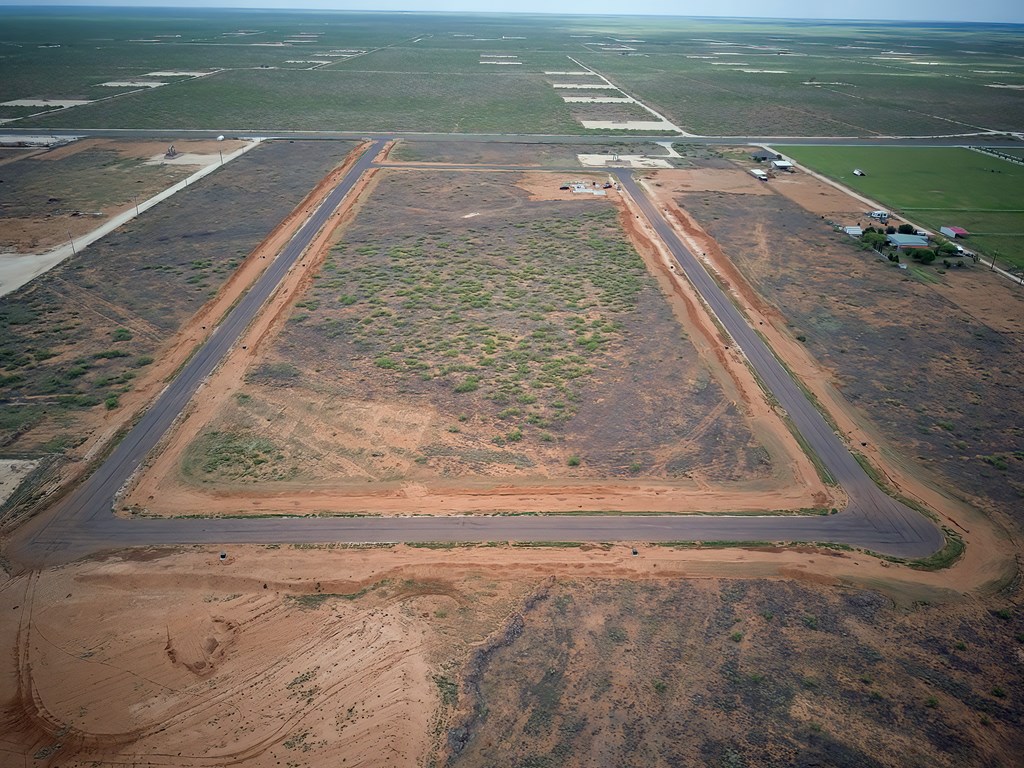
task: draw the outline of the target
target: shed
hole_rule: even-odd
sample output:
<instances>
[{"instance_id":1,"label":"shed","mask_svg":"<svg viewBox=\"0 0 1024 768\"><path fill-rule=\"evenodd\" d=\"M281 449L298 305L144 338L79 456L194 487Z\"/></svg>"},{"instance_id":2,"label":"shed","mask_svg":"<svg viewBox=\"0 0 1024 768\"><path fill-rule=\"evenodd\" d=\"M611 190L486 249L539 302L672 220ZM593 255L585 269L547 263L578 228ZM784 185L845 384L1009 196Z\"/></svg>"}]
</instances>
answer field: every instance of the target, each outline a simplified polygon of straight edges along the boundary
<instances>
[{"instance_id":1,"label":"shed","mask_svg":"<svg viewBox=\"0 0 1024 768\"><path fill-rule=\"evenodd\" d=\"M971 234L966 230L960 227L952 226L944 226L939 229L941 234L952 239L957 237L964 238Z\"/></svg>"},{"instance_id":2,"label":"shed","mask_svg":"<svg viewBox=\"0 0 1024 768\"><path fill-rule=\"evenodd\" d=\"M762 162L766 160L778 160L782 159L782 155L766 150L760 150L751 154L751 158L758 162Z\"/></svg>"},{"instance_id":3,"label":"shed","mask_svg":"<svg viewBox=\"0 0 1024 768\"><path fill-rule=\"evenodd\" d=\"M859 168L855 168L852 173L856 176L864 177L866 174L863 170Z\"/></svg>"},{"instance_id":4,"label":"shed","mask_svg":"<svg viewBox=\"0 0 1024 768\"><path fill-rule=\"evenodd\" d=\"M846 234L854 238L860 238L863 234L863 229L859 226L847 226L842 228L842 231Z\"/></svg>"},{"instance_id":5,"label":"shed","mask_svg":"<svg viewBox=\"0 0 1024 768\"><path fill-rule=\"evenodd\" d=\"M793 163L787 160L772 160L772 166L778 170L783 171L794 172L795 168Z\"/></svg>"},{"instance_id":6,"label":"shed","mask_svg":"<svg viewBox=\"0 0 1024 768\"><path fill-rule=\"evenodd\" d=\"M900 234L891 234L887 236L887 242L897 248L897 250L929 248L929 244L927 238L918 235Z\"/></svg>"},{"instance_id":7,"label":"shed","mask_svg":"<svg viewBox=\"0 0 1024 768\"><path fill-rule=\"evenodd\" d=\"M750 174L756 178L762 181L767 181L769 177L767 173L760 169L754 168L750 170Z\"/></svg>"}]
</instances>

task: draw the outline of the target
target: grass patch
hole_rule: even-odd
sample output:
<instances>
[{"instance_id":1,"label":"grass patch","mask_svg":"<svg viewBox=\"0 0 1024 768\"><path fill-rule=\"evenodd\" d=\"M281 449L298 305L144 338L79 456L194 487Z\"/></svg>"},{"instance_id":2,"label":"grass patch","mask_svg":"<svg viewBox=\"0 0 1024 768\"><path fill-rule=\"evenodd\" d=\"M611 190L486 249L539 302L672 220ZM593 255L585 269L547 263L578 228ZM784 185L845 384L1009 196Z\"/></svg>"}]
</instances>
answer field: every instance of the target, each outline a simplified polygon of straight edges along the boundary
<instances>
[{"instance_id":1,"label":"grass patch","mask_svg":"<svg viewBox=\"0 0 1024 768\"><path fill-rule=\"evenodd\" d=\"M965 550L965 545L961 536L951 529L944 527L945 541L944 547L937 552L925 558L908 561L908 566L915 569L930 571L941 570L952 566L963 554Z\"/></svg>"},{"instance_id":2,"label":"grass patch","mask_svg":"<svg viewBox=\"0 0 1024 768\"><path fill-rule=\"evenodd\" d=\"M761 548L778 546L776 543L762 540L739 540L735 541L719 540L713 540L709 541L679 541L651 542L653 545L677 549L716 549L739 548Z\"/></svg>"},{"instance_id":3,"label":"grass patch","mask_svg":"<svg viewBox=\"0 0 1024 768\"><path fill-rule=\"evenodd\" d=\"M359 599L369 593L375 587L366 587L356 592L348 594L340 593L316 593L301 595L290 595L286 597L288 601L306 610L316 610L329 600L344 600L351 601Z\"/></svg>"},{"instance_id":4,"label":"grass patch","mask_svg":"<svg viewBox=\"0 0 1024 768\"><path fill-rule=\"evenodd\" d=\"M269 439L261 436L234 432L210 431L201 436L191 444L183 460L182 471L185 476L203 479L236 479L263 477L273 466L285 459L277 445Z\"/></svg>"}]
</instances>

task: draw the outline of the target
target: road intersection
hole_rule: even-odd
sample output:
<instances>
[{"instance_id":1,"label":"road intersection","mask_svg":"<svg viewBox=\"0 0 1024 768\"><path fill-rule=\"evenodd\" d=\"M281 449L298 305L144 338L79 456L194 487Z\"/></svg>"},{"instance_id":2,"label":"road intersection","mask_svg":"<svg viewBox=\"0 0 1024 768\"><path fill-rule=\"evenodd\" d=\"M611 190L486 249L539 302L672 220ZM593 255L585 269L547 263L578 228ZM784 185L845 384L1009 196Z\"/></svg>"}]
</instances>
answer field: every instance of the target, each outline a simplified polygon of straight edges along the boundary
<instances>
[{"instance_id":1,"label":"road intersection","mask_svg":"<svg viewBox=\"0 0 1024 768\"><path fill-rule=\"evenodd\" d=\"M439 517L410 516L382 517L127 519L113 515L114 497L142 464L210 374L231 350L288 272L362 176L375 165L374 160L390 136L376 138L237 305L91 476L55 505L15 530L6 553L14 561L30 567L57 564L107 550L154 545L349 542L355 543L513 541L809 541L841 543L895 556L915 558L929 555L943 546L944 536L935 523L880 490L735 305L687 249L662 214L625 169L613 171L625 194L629 195L671 253L679 267L738 346L770 394L788 414L799 433L851 499L847 509L833 515L786 516L668 515L558 515Z\"/></svg>"}]
</instances>

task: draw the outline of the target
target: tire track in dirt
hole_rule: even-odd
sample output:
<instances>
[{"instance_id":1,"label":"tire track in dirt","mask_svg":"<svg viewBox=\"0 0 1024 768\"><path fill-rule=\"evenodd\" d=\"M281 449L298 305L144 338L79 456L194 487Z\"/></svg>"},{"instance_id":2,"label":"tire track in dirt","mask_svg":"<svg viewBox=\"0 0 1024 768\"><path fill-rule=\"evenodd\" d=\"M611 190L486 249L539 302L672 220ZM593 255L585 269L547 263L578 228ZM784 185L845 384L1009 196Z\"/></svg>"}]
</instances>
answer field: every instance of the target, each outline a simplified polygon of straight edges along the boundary
<instances>
[{"instance_id":1,"label":"tire track in dirt","mask_svg":"<svg viewBox=\"0 0 1024 768\"><path fill-rule=\"evenodd\" d=\"M79 306L103 319L112 325L116 326L120 325L125 327L141 336L145 336L151 341L158 343L162 340L163 333L149 322L136 313L127 312L124 308L119 307L86 290L72 284L55 274L52 281L63 287L69 298L78 300ZM97 309L97 305L106 309L111 315L104 314Z\"/></svg>"}]
</instances>

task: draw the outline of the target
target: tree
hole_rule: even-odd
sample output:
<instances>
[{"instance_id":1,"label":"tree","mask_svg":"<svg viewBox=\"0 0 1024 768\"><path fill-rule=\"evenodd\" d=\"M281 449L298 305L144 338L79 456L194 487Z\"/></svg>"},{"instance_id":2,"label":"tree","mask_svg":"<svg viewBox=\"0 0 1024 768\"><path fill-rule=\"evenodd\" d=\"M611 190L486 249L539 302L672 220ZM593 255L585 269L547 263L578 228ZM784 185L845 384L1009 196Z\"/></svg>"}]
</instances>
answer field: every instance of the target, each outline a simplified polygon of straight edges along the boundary
<instances>
[{"instance_id":1,"label":"tree","mask_svg":"<svg viewBox=\"0 0 1024 768\"><path fill-rule=\"evenodd\" d=\"M895 226L891 225L889 225L888 227L887 225L885 232L890 235L892 234L896 234L897 231Z\"/></svg>"},{"instance_id":2,"label":"tree","mask_svg":"<svg viewBox=\"0 0 1024 768\"><path fill-rule=\"evenodd\" d=\"M924 264L929 264L935 261L936 255L934 251L930 249L915 249L913 253L913 259Z\"/></svg>"},{"instance_id":3,"label":"tree","mask_svg":"<svg viewBox=\"0 0 1024 768\"><path fill-rule=\"evenodd\" d=\"M886 244L886 236L879 232L873 230L864 232L861 237L861 241L865 244L873 248L878 249L882 247Z\"/></svg>"},{"instance_id":4,"label":"tree","mask_svg":"<svg viewBox=\"0 0 1024 768\"><path fill-rule=\"evenodd\" d=\"M913 225L906 223L899 225L898 232L900 234L914 235L916 231Z\"/></svg>"}]
</instances>

